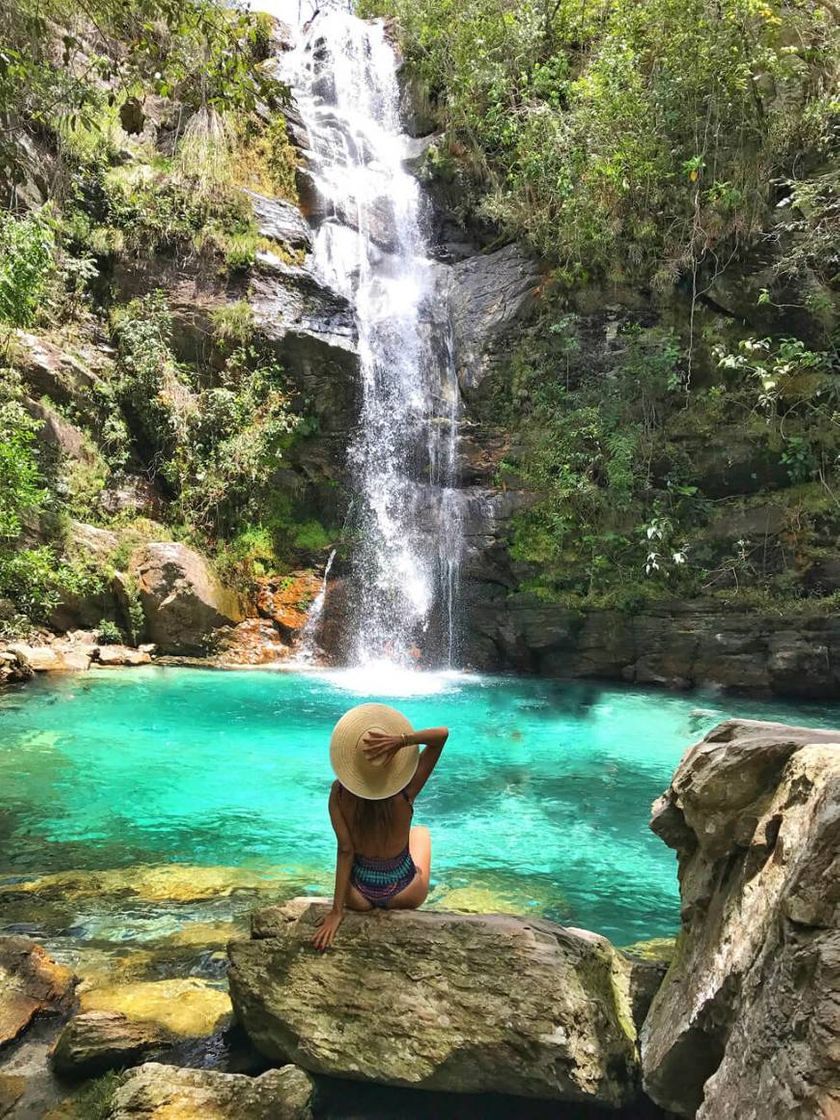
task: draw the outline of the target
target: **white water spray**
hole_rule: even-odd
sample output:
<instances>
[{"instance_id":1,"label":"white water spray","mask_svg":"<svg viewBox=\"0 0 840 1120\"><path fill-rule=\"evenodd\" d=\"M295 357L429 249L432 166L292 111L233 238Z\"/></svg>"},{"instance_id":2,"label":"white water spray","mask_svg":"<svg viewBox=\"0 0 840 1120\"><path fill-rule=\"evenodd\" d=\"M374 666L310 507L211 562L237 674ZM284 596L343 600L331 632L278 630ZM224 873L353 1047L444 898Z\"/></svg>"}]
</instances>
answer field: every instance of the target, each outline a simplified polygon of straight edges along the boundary
<instances>
[{"instance_id":1,"label":"white water spray","mask_svg":"<svg viewBox=\"0 0 840 1120\"><path fill-rule=\"evenodd\" d=\"M448 315L441 316L435 265L428 259L422 219L424 201L417 181L403 168L407 138L400 129L396 57L381 23L357 20L341 2L321 5L290 0L274 4L275 15L298 28L296 44L283 60L282 73L291 86L311 143L307 164L323 215L314 240L313 265L323 280L348 298L356 312L362 385L361 413L348 458L354 485L350 595L354 663L365 664L385 659L408 666L419 658L451 664L455 653L455 601L461 544L455 487L459 398L449 339Z\"/></svg>"}]
</instances>

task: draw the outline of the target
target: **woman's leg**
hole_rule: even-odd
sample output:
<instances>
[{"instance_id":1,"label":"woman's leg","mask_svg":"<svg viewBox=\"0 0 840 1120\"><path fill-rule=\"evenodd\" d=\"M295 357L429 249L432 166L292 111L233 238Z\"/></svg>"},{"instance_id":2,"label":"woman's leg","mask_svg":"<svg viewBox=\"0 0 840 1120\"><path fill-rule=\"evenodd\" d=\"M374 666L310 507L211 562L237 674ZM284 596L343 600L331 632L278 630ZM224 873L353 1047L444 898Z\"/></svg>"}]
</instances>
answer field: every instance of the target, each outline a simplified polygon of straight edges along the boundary
<instances>
[{"instance_id":1,"label":"woman's leg","mask_svg":"<svg viewBox=\"0 0 840 1120\"><path fill-rule=\"evenodd\" d=\"M385 906L389 909L411 909L419 907L425 900L429 891L431 856L431 839L429 829L423 826L416 826L410 829L409 850L417 871L414 880L400 892L389 900Z\"/></svg>"},{"instance_id":2,"label":"woman's leg","mask_svg":"<svg viewBox=\"0 0 840 1120\"><path fill-rule=\"evenodd\" d=\"M348 910L359 911L367 911L373 909L372 903L362 895L351 882L348 887L345 905Z\"/></svg>"}]
</instances>

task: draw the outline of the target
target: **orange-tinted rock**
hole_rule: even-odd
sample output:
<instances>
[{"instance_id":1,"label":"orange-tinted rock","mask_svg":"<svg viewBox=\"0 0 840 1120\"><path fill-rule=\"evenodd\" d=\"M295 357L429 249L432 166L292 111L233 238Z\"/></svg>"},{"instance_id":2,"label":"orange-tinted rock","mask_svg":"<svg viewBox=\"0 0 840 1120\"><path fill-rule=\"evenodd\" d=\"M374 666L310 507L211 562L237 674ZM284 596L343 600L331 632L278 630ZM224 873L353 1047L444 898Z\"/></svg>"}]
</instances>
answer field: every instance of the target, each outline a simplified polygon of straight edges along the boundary
<instances>
[{"instance_id":1,"label":"orange-tinted rock","mask_svg":"<svg viewBox=\"0 0 840 1120\"><path fill-rule=\"evenodd\" d=\"M54 962L38 944L23 936L0 937L0 1047L12 1042L24 1032L36 1015L64 1012L71 1001L75 978L71 970Z\"/></svg>"},{"instance_id":2,"label":"orange-tinted rock","mask_svg":"<svg viewBox=\"0 0 840 1120\"><path fill-rule=\"evenodd\" d=\"M302 629L306 622L309 607L320 589L322 579L311 571L298 571L282 577L275 577L263 580L258 592L257 604L259 612L263 617L271 619L284 637L290 640Z\"/></svg>"},{"instance_id":3,"label":"orange-tinted rock","mask_svg":"<svg viewBox=\"0 0 840 1120\"><path fill-rule=\"evenodd\" d=\"M219 643L219 660L225 665L261 665L273 663L288 657L291 651L287 643L281 640L280 635L273 622L262 618L252 618L225 632Z\"/></svg>"}]
</instances>

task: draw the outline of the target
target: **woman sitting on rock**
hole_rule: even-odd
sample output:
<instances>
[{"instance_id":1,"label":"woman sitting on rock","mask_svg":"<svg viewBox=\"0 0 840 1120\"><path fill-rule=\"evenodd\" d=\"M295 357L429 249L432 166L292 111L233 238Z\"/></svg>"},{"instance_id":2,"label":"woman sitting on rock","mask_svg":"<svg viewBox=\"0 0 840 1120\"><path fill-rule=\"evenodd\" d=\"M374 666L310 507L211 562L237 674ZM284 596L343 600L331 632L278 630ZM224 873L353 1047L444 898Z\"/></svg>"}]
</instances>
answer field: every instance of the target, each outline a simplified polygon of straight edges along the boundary
<instances>
[{"instance_id":1,"label":"woman sitting on rock","mask_svg":"<svg viewBox=\"0 0 840 1120\"><path fill-rule=\"evenodd\" d=\"M404 715L382 704L364 704L351 709L335 724L330 743L331 764L338 778L332 785L329 800L330 819L338 841L338 849L333 906L312 939L316 948L323 951L332 944L346 910L367 911L375 908L410 909L419 907L428 896L432 847L428 828L411 825L414 801L436 765L448 736L447 727L414 731Z\"/></svg>"}]
</instances>

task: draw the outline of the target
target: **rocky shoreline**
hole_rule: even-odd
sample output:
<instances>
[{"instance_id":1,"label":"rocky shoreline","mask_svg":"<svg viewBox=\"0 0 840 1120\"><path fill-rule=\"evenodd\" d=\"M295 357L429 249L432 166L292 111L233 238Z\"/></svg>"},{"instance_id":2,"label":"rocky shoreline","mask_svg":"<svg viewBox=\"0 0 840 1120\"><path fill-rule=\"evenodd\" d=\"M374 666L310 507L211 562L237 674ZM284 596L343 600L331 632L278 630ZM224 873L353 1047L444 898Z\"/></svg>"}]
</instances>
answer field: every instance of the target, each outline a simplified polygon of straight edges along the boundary
<instances>
[{"instance_id":1,"label":"rocky shoreline","mask_svg":"<svg viewBox=\"0 0 840 1120\"><path fill-rule=\"evenodd\" d=\"M467 671L510 672L557 679L584 679L660 687L677 691L709 688L762 697L832 700L840 696L840 619L833 616L775 615L721 608L716 603L667 603L632 614L615 610L571 609L522 593L509 596L502 604L477 601L468 612L468 627L463 643L463 666ZM303 610L276 605L269 591L265 593L266 613L220 628L210 648L203 649L172 640L135 646L101 641L97 631L79 629L60 634L41 631L28 640L0 640L0 685L26 682L36 674L153 665L231 669L293 667L307 616ZM329 666L335 661L319 649L310 664ZM316 577L302 574L299 581L317 582Z\"/></svg>"},{"instance_id":2,"label":"rocky shoreline","mask_svg":"<svg viewBox=\"0 0 840 1120\"><path fill-rule=\"evenodd\" d=\"M791 698L836 698L840 693L840 618L829 613L807 614L758 612L708 601L666 601L632 613L616 610L574 609L544 601L528 593L476 596L469 609L466 648L469 660L480 669L508 669L551 677L576 677L659 685L680 691L703 686Z\"/></svg>"},{"instance_id":3,"label":"rocky shoreline","mask_svg":"<svg viewBox=\"0 0 840 1120\"><path fill-rule=\"evenodd\" d=\"M840 733L735 719L721 724L687 751L653 812L651 827L678 854L682 928L674 946L617 950L602 936L539 919L433 911L348 915L335 950L320 958L309 943L322 902L309 896L259 908L252 914L250 938L240 933L228 944L230 1002L220 979L130 979L131 973L77 976L28 936L0 936L0 1115L71 1120L210 1116L221 1120L369 1116L671 1117L753 1120L784 1115L825 1120L840 1107L836 1052L840 938ZM65 874L62 883L31 885L44 898L97 888ZM135 879L134 890L167 894L176 885L173 875ZM210 930L196 930L179 951L209 945Z\"/></svg>"}]
</instances>

